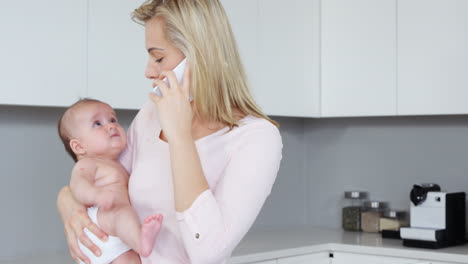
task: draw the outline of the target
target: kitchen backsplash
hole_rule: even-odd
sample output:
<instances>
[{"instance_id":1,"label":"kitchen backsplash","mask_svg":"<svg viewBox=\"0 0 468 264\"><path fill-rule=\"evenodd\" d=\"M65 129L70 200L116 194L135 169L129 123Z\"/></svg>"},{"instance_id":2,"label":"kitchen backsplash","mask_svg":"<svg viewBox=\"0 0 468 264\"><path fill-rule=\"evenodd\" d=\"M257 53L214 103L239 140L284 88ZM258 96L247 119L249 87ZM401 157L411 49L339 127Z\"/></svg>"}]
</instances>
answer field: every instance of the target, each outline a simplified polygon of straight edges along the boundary
<instances>
[{"instance_id":1,"label":"kitchen backsplash","mask_svg":"<svg viewBox=\"0 0 468 264\"><path fill-rule=\"evenodd\" d=\"M343 192L349 190L364 190L369 192L372 200L390 201L390 207L400 209L409 209L409 193L414 183L439 183L444 191L468 191L468 116L428 116L424 117L348 118L305 120L304 133L307 182L308 190L307 223L320 226L339 227L341 223L341 212Z\"/></svg>"}]
</instances>

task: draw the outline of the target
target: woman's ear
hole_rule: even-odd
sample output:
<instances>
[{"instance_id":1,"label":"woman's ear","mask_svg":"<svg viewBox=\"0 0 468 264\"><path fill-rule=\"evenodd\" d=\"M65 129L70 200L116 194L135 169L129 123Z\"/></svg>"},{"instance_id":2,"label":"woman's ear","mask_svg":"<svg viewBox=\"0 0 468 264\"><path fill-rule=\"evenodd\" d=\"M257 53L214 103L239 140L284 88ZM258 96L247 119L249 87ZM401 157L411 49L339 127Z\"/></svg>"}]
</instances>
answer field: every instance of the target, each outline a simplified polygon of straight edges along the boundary
<instances>
[{"instance_id":1,"label":"woman's ear","mask_svg":"<svg viewBox=\"0 0 468 264\"><path fill-rule=\"evenodd\" d=\"M71 149L78 157L78 155L82 155L86 153L86 152L83 147L79 142L79 141L75 139L71 139L69 143Z\"/></svg>"}]
</instances>

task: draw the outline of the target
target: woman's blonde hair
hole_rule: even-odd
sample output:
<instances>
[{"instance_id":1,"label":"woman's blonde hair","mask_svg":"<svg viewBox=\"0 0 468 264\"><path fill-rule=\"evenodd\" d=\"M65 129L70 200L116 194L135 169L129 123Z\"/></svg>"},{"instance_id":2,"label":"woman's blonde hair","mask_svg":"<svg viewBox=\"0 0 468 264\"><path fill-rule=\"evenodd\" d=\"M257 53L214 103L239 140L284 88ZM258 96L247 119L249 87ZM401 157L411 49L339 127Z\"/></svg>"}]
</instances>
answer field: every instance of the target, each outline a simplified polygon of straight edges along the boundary
<instances>
[{"instance_id":1,"label":"woman's blonde hair","mask_svg":"<svg viewBox=\"0 0 468 264\"><path fill-rule=\"evenodd\" d=\"M238 125L236 120L240 117L234 113L233 109L238 108L242 115L250 115L263 118L279 127L278 123L272 120L262 112L252 97L247 80L246 74L239 55L237 46L226 14L219 0L150 0L143 4L132 13L132 19L138 23L143 24L152 18L162 18L165 23L165 34L168 40L176 46L186 57L191 67L191 90L195 105L195 114L201 118L222 123L232 128Z\"/></svg>"}]
</instances>

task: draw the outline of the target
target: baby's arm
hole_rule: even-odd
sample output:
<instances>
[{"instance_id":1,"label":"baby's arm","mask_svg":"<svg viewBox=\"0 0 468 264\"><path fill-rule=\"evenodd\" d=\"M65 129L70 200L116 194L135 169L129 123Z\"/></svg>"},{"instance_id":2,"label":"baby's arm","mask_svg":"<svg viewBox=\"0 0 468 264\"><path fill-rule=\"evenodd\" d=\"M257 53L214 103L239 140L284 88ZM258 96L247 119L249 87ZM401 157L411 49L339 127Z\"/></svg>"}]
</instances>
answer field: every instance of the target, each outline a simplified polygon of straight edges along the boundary
<instances>
[{"instance_id":1,"label":"baby's arm","mask_svg":"<svg viewBox=\"0 0 468 264\"><path fill-rule=\"evenodd\" d=\"M97 168L96 164L93 160L89 159L82 159L77 162L73 169L71 178L70 183L70 187L74 197L79 202L83 204L88 207L93 206L97 204L96 200L99 192L98 188L94 185Z\"/></svg>"}]
</instances>

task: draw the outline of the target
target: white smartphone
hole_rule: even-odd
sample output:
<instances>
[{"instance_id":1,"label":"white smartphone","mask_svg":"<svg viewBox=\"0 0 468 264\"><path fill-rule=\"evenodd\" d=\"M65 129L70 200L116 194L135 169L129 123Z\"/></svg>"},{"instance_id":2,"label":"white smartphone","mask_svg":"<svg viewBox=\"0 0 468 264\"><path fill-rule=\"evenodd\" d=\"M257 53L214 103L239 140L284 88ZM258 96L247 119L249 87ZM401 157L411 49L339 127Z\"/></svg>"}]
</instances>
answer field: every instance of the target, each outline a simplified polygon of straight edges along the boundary
<instances>
[{"instance_id":1,"label":"white smartphone","mask_svg":"<svg viewBox=\"0 0 468 264\"><path fill-rule=\"evenodd\" d=\"M183 83L182 82L183 77L185 69L186 61L185 57L173 70L174 73L179 84ZM157 85L153 90L154 93L159 96L162 96L160 89ZM168 78L164 78L163 80L169 87L169 83L167 79Z\"/></svg>"}]
</instances>

